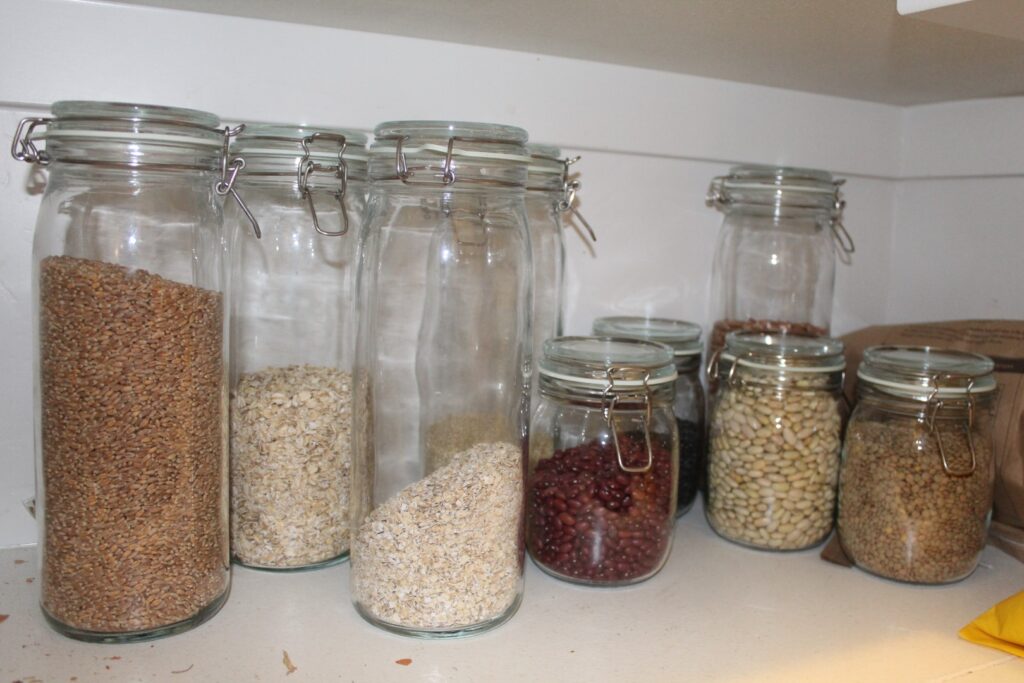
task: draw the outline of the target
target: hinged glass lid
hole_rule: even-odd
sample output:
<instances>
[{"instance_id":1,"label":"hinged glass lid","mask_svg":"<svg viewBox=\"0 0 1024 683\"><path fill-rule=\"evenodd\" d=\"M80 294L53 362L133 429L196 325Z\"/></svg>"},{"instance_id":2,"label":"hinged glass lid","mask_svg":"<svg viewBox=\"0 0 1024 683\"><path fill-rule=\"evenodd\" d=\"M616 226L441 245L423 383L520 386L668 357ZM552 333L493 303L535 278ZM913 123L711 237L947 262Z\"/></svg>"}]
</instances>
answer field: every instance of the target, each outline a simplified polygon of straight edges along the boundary
<instances>
[{"instance_id":1,"label":"hinged glass lid","mask_svg":"<svg viewBox=\"0 0 1024 683\"><path fill-rule=\"evenodd\" d=\"M899 396L921 400L930 400L936 397L963 397L969 394L988 393L996 389L996 381L992 374L994 365L992 360L980 354L924 347L892 346L877 346L866 349L858 373L859 379L884 392Z\"/></svg>"},{"instance_id":2,"label":"hinged glass lid","mask_svg":"<svg viewBox=\"0 0 1024 683\"><path fill-rule=\"evenodd\" d=\"M540 375L583 385L595 385L633 388L658 385L675 380L677 376L671 349L659 343L637 340L596 337L561 337L545 341L544 355L540 363Z\"/></svg>"},{"instance_id":3,"label":"hinged glass lid","mask_svg":"<svg viewBox=\"0 0 1024 683\"><path fill-rule=\"evenodd\" d=\"M695 323L665 318L650 318L627 316L611 316L596 319L593 324L594 333L601 336L643 339L662 343L672 348L675 356L691 356L698 355L702 352L701 338L702 328Z\"/></svg>"},{"instance_id":4,"label":"hinged glass lid","mask_svg":"<svg viewBox=\"0 0 1024 683\"><path fill-rule=\"evenodd\" d=\"M844 343L834 338L751 332L732 332L727 335L724 349L721 354L721 360L742 367L771 370L785 370L793 372L833 372L845 369Z\"/></svg>"}]
</instances>

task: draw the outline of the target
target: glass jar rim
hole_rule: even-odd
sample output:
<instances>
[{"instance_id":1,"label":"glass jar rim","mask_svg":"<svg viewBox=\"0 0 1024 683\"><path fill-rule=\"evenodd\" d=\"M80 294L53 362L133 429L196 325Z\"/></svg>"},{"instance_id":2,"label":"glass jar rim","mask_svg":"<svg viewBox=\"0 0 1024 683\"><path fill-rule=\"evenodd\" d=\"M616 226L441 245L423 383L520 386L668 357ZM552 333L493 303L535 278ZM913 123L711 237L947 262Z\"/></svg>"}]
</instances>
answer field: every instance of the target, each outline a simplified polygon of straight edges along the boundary
<instances>
[{"instance_id":1,"label":"glass jar rim","mask_svg":"<svg viewBox=\"0 0 1024 683\"><path fill-rule=\"evenodd\" d=\"M613 377L615 387L630 388L658 385L674 381L677 377L671 347L656 342L635 339L612 337L565 336L549 339L544 344L543 356L539 365L539 372L543 376L585 386L609 386Z\"/></svg>"},{"instance_id":2,"label":"glass jar rim","mask_svg":"<svg viewBox=\"0 0 1024 683\"><path fill-rule=\"evenodd\" d=\"M965 397L972 394L988 393L996 390L997 384L993 374L994 362L986 356L975 353L924 346L879 345L866 348L857 374L859 380L880 391L897 396L920 399Z\"/></svg>"},{"instance_id":3,"label":"glass jar rim","mask_svg":"<svg viewBox=\"0 0 1024 683\"><path fill-rule=\"evenodd\" d=\"M727 175L717 177L712 180L706 200L708 205L724 210L738 206L771 207L776 210L787 209L829 211L837 215L844 206L839 187L844 183L845 179L835 179L829 171L805 168L754 164L745 164L731 167Z\"/></svg>"},{"instance_id":4,"label":"glass jar rim","mask_svg":"<svg viewBox=\"0 0 1024 683\"><path fill-rule=\"evenodd\" d=\"M451 138L480 138L522 145L527 142L528 134L526 130L512 125L477 122L439 120L399 120L384 122L376 126L373 133L376 138L385 138L399 136L404 136L409 138L447 140Z\"/></svg>"},{"instance_id":5,"label":"glass jar rim","mask_svg":"<svg viewBox=\"0 0 1024 683\"><path fill-rule=\"evenodd\" d=\"M831 337L742 331L727 333L721 359L739 366L773 371L783 369L794 372L837 372L845 369L846 365L844 353L845 347L842 341Z\"/></svg>"},{"instance_id":6,"label":"glass jar rim","mask_svg":"<svg viewBox=\"0 0 1024 683\"><path fill-rule=\"evenodd\" d=\"M123 141L173 142L203 146L222 146L224 132L219 128L220 120L215 114L198 110L160 105L82 100L63 100L52 103L51 110L53 117L40 137L47 140L56 140L62 138L90 138Z\"/></svg>"},{"instance_id":7,"label":"glass jar rim","mask_svg":"<svg viewBox=\"0 0 1024 683\"><path fill-rule=\"evenodd\" d=\"M672 348L675 357L699 355L703 350L701 342L702 328L697 324L687 321L665 318L634 316L606 316L595 319L592 326L593 334L601 336L631 338L659 342Z\"/></svg>"},{"instance_id":8,"label":"glass jar rim","mask_svg":"<svg viewBox=\"0 0 1024 683\"><path fill-rule=\"evenodd\" d=\"M365 148L369 138L367 134L349 129L314 126L303 124L294 125L271 123L246 124L244 129L232 143L232 150L243 152L248 156L270 158L301 158L305 155L302 146L304 140L316 134L326 134L330 136L344 136L346 144L344 159L364 162L368 159ZM310 148L309 158L323 161L337 161L338 153L326 150L322 146Z\"/></svg>"}]
</instances>

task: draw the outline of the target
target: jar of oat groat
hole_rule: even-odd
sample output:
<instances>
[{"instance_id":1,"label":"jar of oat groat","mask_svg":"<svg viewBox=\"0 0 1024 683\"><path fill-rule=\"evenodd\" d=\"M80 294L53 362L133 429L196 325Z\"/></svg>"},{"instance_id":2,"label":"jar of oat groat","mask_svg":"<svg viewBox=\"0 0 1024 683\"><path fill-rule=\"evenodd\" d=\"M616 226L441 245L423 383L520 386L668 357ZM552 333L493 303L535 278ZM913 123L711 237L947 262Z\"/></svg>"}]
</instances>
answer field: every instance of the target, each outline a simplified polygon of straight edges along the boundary
<instances>
[{"instance_id":1,"label":"jar of oat groat","mask_svg":"<svg viewBox=\"0 0 1024 683\"><path fill-rule=\"evenodd\" d=\"M838 532L843 548L859 568L884 577L913 583L936 584L955 582L968 576L976 567L985 542L991 514L994 471L991 436L996 387L991 360L981 355L923 347L880 346L867 349L858 372L858 401L847 430L840 473Z\"/></svg>"}]
</instances>

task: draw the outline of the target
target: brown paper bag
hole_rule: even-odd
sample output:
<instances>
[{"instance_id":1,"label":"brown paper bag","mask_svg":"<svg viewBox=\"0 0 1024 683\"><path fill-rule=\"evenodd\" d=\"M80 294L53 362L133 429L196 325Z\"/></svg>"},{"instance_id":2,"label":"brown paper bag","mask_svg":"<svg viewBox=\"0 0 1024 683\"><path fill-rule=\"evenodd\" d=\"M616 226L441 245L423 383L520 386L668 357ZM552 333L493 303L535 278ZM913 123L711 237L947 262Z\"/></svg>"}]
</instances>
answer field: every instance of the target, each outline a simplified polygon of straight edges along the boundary
<instances>
[{"instance_id":1,"label":"brown paper bag","mask_svg":"<svg viewBox=\"0 0 1024 683\"><path fill-rule=\"evenodd\" d=\"M944 322L870 327L844 336L848 371L845 390L852 403L855 398L857 370L865 347L884 344L893 345L929 346L985 354L995 362L995 375L999 388L993 434L996 469L993 521L989 536L989 542L1024 562L1024 320L968 320Z\"/></svg>"}]
</instances>

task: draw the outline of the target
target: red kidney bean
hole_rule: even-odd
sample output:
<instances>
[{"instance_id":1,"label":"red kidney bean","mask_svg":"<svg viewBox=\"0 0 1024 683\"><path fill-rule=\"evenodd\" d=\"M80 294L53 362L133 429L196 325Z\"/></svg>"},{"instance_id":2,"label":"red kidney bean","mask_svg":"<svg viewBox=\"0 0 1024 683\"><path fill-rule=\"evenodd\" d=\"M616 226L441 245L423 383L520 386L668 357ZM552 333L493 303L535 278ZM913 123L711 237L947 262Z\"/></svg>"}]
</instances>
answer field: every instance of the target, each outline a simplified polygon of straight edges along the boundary
<instances>
[{"instance_id":1,"label":"red kidney bean","mask_svg":"<svg viewBox=\"0 0 1024 683\"><path fill-rule=\"evenodd\" d=\"M647 472L624 472L619 466L614 446L595 439L575 447L557 451L551 457L538 461L530 477L528 499L527 543L532 556L542 566L557 575L594 583L622 583L645 578L658 569L668 549L675 513L672 507L672 453L657 440L652 441L653 463ZM624 462L630 465L645 463L648 457L643 433L620 434L619 443Z\"/></svg>"}]
</instances>

